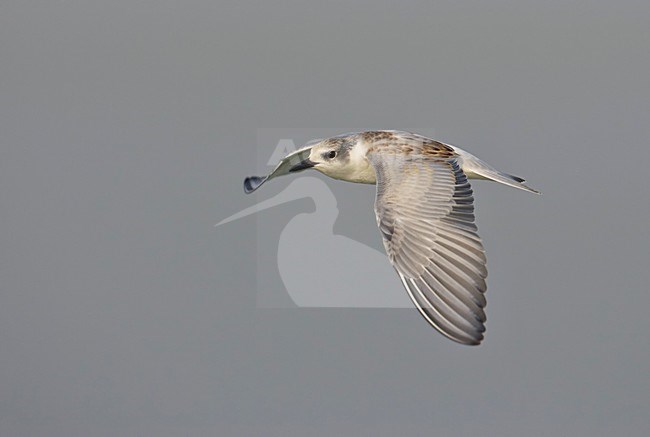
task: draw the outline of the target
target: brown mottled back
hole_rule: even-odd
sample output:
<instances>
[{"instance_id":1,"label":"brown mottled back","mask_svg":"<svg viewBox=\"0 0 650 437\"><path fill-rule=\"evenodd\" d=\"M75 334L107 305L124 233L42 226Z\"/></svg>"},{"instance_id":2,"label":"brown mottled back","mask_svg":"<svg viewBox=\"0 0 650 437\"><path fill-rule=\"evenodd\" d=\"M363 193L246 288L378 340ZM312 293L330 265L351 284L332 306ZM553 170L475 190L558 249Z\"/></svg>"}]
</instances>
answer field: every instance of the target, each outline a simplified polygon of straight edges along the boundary
<instances>
[{"instance_id":1,"label":"brown mottled back","mask_svg":"<svg viewBox=\"0 0 650 437\"><path fill-rule=\"evenodd\" d=\"M368 131L360 134L362 139L370 146L368 152L381 149L383 153L399 154L408 156L413 155L425 157L446 158L450 158L458 155L453 148L445 144L420 135L399 131Z\"/></svg>"}]
</instances>

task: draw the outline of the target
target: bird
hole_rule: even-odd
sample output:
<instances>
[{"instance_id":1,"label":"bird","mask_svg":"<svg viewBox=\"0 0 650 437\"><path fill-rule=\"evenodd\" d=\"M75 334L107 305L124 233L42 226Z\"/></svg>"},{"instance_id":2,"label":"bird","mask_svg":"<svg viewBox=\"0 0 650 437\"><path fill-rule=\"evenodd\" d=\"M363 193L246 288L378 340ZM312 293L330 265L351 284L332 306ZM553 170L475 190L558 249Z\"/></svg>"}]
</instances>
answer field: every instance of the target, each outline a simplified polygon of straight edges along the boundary
<instances>
[{"instance_id":1,"label":"bird","mask_svg":"<svg viewBox=\"0 0 650 437\"><path fill-rule=\"evenodd\" d=\"M308 142L305 146L289 154L265 177L251 176L244 179L244 190L248 195L273 178L312 169L332 178L349 182L376 185L375 213L386 254L412 302L427 322L445 337L464 345L479 345L484 340L486 317L486 253L475 220L473 191L468 179L489 180L537 194L541 193L525 184L523 178L499 171L461 148L414 133L394 130L375 130L344 134Z\"/></svg>"}]
</instances>

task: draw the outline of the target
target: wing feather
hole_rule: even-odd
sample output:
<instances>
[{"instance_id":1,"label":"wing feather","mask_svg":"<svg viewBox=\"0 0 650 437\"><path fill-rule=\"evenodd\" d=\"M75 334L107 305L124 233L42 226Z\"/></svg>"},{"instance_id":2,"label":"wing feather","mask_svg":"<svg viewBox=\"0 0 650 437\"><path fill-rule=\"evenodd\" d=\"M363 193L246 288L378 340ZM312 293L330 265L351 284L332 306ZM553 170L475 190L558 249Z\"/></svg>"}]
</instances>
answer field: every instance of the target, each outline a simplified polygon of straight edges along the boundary
<instances>
[{"instance_id":1,"label":"wing feather","mask_svg":"<svg viewBox=\"0 0 650 437\"><path fill-rule=\"evenodd\" d=\"M420 312L429 323L447 337L462 344L475 345L482 341L485 327L486 256L475 222L472 189L456 158L415 155L401 157L377 149L369 152L366 157L374 167L377 179L377 195L375 205L377 220L388 256L410 297Z\"/></svg>"}]
</instances>

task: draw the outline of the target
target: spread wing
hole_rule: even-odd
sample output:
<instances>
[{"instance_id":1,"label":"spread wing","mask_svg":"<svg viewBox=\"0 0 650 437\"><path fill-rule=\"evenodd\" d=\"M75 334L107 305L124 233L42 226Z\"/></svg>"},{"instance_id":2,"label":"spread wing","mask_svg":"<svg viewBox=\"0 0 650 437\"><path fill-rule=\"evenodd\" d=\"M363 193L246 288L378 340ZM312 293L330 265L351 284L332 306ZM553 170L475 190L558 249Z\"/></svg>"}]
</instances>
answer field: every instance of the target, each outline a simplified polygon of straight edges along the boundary
<instances>
[{"instance_id":1,"label":"spread wing","mask_svg":"<svg viewBox=\"0 0 650 437\"><path fill-rule=\"evenodd\" d=\"M244 190L246 194L250 194L256 190L267 181L276 177L289 174L292 166L309 157L311 151L312 145L307 146L302 148L289 154L279 162L273 171L268 175L263 177L255 176L246 177L244 181Z\"/></svg>"},{"instance_id":2,"label":"spread wing","mask_svg":"<svg viewBox=\"0 0 650 437\"><path fill-rule=\"evenodd\" d=\"M485 328L486 257L475 223L472 189L455 158L392 154L372 151L366 156L375 169L377 179L376 216L388 257L398 273L410 297L426 320L446 337L463 344L476 345L482 341Z\"/></svg>"}]
</instances>

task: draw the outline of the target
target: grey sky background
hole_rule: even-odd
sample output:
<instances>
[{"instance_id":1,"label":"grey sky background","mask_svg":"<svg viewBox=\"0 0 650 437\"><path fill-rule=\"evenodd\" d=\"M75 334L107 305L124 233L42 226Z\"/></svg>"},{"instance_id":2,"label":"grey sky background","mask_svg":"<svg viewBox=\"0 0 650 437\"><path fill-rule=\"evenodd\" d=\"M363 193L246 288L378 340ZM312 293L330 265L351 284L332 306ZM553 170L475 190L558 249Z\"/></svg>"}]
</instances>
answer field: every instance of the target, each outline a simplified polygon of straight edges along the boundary
<instances>
[{"instance_id":1,"label":"grey sky background","mask_svg":"<svg viewBox=\"0 0 650 437\"><path fill-rule=\"evenodd\" d=\"M302 2L120 1L3 1L0 11L0 436L222 435L226 436L561 435L583 436L646 435L650 424L649 216L650 194L646 172L650 161L649 6L648 2L326 2L307 5ZM312 128L337 134L337 125L357 130L414 128L468 150L502 170L526 177L542 198L495 184L475 182L478 223L488 254L488 333L478 349L456 345L434 332L413 309L262 309L257 306L257 260L273 260L271 252L258 256L259 238L276 239L291 216L314 209L309 200L300 200L216 229L212 224L255 203L256 197L242 194L242 177L267 170L259 161L258 130L266 128ZM323 179L336 195L340 213L334 231L376 247L380 242L372 211L374 188ZM266 185L257 198L268 198L291 183L288 177ZM314 280L329 270L315 267Z\"/></svg>"}]
</instances>

